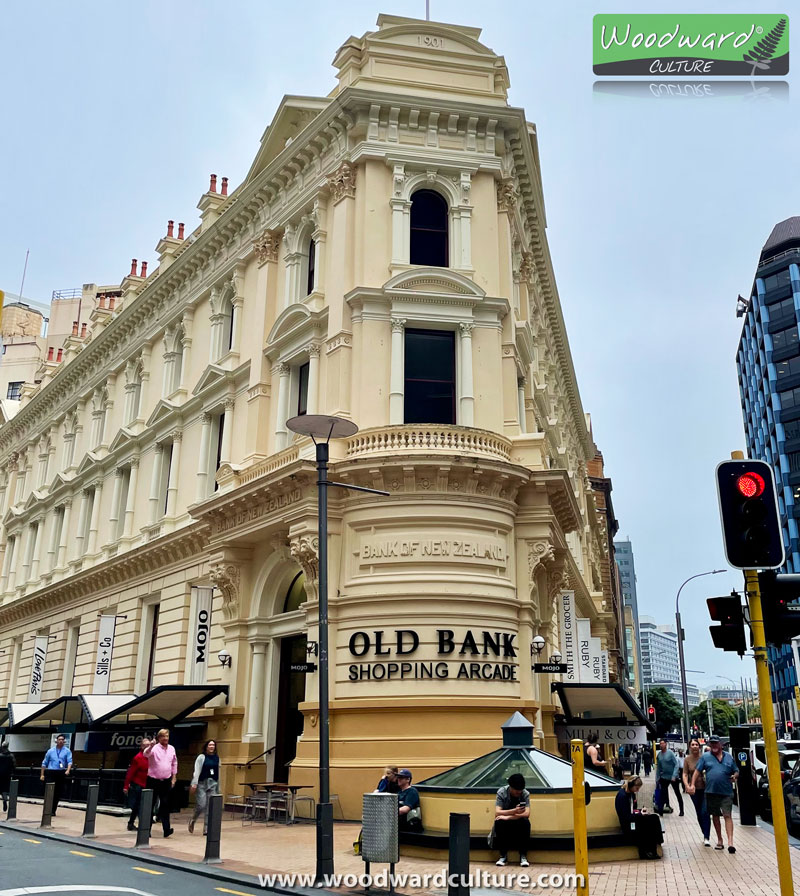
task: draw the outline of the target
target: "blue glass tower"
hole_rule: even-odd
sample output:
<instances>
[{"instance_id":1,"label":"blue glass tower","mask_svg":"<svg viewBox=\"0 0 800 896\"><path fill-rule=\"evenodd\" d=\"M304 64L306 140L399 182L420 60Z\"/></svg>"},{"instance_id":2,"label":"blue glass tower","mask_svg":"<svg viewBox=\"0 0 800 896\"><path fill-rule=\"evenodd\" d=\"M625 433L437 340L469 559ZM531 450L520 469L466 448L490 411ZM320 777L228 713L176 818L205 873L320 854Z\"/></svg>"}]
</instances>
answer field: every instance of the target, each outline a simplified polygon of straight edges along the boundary
<instances>
[{"instance_id":1,"label":"blue glass tower","mask_svg":"<svg viewBox=\"0 0 800 896\"><path fill-rule=\"evenodd\" d=\"M800 517L800 341L797 334L800 317L800 217L791 217L775 226L761 252L737 354L737 369L749 457L767 461L773 468L777 484L786 558L785 572L800 573L800 538L798 524ZM773 701L779 704L781 718L798 719L798 713L793 691L798 679L791 646L769 649Z\"/></svg>"}]
</instances>

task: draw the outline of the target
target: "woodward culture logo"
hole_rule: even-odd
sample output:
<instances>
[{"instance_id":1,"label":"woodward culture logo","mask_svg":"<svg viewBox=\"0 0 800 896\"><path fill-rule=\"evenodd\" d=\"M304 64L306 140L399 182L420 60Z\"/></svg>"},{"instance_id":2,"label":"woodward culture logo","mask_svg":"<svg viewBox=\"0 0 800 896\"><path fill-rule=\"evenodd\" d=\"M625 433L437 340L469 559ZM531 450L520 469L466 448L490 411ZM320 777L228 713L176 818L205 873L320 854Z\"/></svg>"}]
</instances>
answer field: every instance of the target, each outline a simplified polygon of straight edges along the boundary
<instances>
[{"instance_id":1,"label":"woodward culture logo","mask_svg":"<svg viewBox=\"0 0 800 896\"><path fill-rule=\"evenodd\" d=\"M691 14L679 15L657 14L595 15L593 22L593 72L598 75L696 77L705 76L783 76L789 73L789 22L787 14Z\"/></svg>"}]
</instances>

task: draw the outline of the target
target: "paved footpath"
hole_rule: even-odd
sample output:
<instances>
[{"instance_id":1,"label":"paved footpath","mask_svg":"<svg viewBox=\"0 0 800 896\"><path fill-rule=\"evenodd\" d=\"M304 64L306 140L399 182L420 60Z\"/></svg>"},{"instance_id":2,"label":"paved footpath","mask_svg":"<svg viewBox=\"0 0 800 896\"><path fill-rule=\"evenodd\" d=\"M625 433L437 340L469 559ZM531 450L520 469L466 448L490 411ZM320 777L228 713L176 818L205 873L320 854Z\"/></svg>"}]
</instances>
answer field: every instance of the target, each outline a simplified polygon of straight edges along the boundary
<instances>
[{"instance_id":1,"label":"paved footpath","mask_svg":"<svg viewBox=\"0 0 800 896\"><path fill-rule=\"evenodd\" d=\"M753 896L780 896L772 832L762 827L741 827L736 820L735 835L736 855L703 847L691 800L686 799L686 815L682 818L676 813L664 817L665 837L663 860L592 864L590 868L590 892L595 896L629 896L644 893L738 893L744 889ZM188 815L173 816L174 835L165 841L159 829L154 827L150 851L133 851L136 835L126 831L126 818L100 814L97 818L97 839L89 842L96 848L104 844L132 851L140 863L163 857L193 865L197 871L215 873L237 872L257 878L259 874L313 874L315 862L315 831L312 824L255 824L246 826L226 813L222 834L222 866L202 866L205 842L200 823L194 835L187 833ZM352 823L335 824L334 860L337 874L363 875L364 863L354 854L352 846L360 827ZM79 837L83 827L83 812L62 806L53 822L52 834ZM397 873L432 876L446 869L441 861L401 857ZM19 803L17 827L34 831L41 817L41 804ZM535 865L528 869L534 879L541 874L565 874L571 870L569 865ZM426 886L400 886L399 891L410 894L439 893L447 889L433 881ZM496 874L521 871L515 864L500 870L490 863L474 863L471 871ZM796 845L791 849L794 878L800 893L800 849ZM507 889L530 891L524 886L496 881ZM352 881L339 888L343 893L355 890ZM375 874L385 866L372 866ZM649 792L652 778L645 783ZM642 804L650 803L646 795Z\"/></svg>"}]
</instances>

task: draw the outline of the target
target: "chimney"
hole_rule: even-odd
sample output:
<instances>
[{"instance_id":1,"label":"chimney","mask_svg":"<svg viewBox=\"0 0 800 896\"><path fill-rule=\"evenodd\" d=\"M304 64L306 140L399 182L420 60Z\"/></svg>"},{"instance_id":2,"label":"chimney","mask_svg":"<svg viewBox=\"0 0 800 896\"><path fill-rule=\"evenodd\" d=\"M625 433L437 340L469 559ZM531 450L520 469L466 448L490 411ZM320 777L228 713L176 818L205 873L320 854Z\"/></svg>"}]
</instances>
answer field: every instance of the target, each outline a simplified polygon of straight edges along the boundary
<instances>
[{"instance_id":1,"label":"chimney","mask_svg":"<svg viewBox=\"0 0 800 896\"><path fill-rule=\"evenodd\" d=\"M137 259L133 258L131 262L131 268L129 276L134 277L138 274L136 273L137 263Z\"/></svg>"},{"instance_id":2,"label":"chimney","mask_svg":"<svg viewBox=\"0 0 800 896\"><path fill-rule=\"evenodd\" d=\"M183 222L179 222L178 227L178 239L180 240L184 240L184 231L185 225Z\"/></svg>"},{"instance_id":3,"label":"chimney","mask_svg":"<svg viewBox=\"0 0 800 896\"><path fill-rule=\"evenodd\" d=\"M221 195L226 196L228 195L228 178L223 176L221 183L222 184L221 189Z\"/></svg>"},{"instance_id":4,"label":"chimney","mask_svg":"<svg viewBox=\"0 0 800 896\"><path fill-rule=\"evenodd\" d=\"M105 306L105 294L101 294L99 297L99 308L104 310Z\"/></svg>"},{"instance_id":5,"label":"chimney","mask_svg":"<svg viewBox=\"0 0 800 896\"><path fill-rule=\"evenodd\" d=\"M113 311L114 310L115 302L115 296L110 296L108 302L108 306L109 310Z\"/></svg>"},{"instance_id":6,"label":"chimney","mask_svg":"<svg viewBox=\"0 0 800 896\"><path fill-rule=\"evenodd\" d=\"M48 350L48 354L47 358L48 362L53 360L54 349L55 348L51 347Z\"/></svg>"},{"instance_id":7,"label":"chimney","mask_svg":"<svg viewBox=\"0 0 800 896\"><path fill-rule=\"evenodd\" d=\"M174 221L169 219L167 230L167 238L173 238L174 228Z\"/></svg>"},{"instance_id":8,"label":"chimney","mask_svg":"<svg viewBox=\"0 0 800 896\"><path fill-rule=\"evenodd\" d=\"M63 349L59 348L57 352L57 357L56 359L59 364L62 360L63 353Z\"/></svg>"},{"instance_id":9,"label":"chimney","mask_svg":"<svg viewBox=\"0 0 800 896\"><path fill-rule=\"evenodd\" d=\"M73 321L72 328L72 336L76 336L78 335L78 331L79 325L78 321Z\"/></svg>"},{"instance_id":10,"label":"chimney","mask_svg":"<svg viewBox=\"0 0 800 896\"><path fill-rule=\"evenodd\" d=\"M213 193L217 193L217 174L210 174L210 183L209 192Z\"/></svg>"},{"instance_id":11,"label":"chimney","mask_svg":"<svg viewBox=\"0 0 800 896\"><path fill-rule=\"evenodd\" d=\"M146 278L147 274L147 270L148 262L144 261L141 264L140 277L145 278Z\"/></svg>"},{"instance_id":12,"label":"chimney","mask_svg":"<svg viewBox=\"0 0 800 896\"><path fill-rule=\"evenodd\" d=\"M85 322L81 324L80 338L84 338L86 335L87 324Z\"/></svg>"}]
</instances>

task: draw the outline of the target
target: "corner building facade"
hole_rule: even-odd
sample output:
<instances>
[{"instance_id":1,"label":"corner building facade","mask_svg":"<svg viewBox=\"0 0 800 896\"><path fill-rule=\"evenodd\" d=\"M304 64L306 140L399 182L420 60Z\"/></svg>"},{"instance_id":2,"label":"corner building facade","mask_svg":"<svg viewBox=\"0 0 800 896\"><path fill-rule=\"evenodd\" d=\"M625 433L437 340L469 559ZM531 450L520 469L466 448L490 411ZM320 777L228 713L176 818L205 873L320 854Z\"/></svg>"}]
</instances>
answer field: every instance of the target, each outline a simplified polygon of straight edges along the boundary
<instances>
[{"instance_id":1,"label":"corner building facade","mask_svg":"<svg viewBox=\"0 0 800 896\"><path fill-rule=\"evenodd\" d=\"M534 722L537 744L556 753L551 677L531 672L534 636L545 638L544 660L558 651L557 594L568 588L604 648L619 652L618 615L603 597L603 566L610 560L586 468L596 452L582 409L547 244L535 127L507 101L508 73L503 59L478 41L479 29L381 15L376 31L346 41L334 60L340 82L327 98L285 97L243 184L227 196L212 189L200 199L201 225L183 241L169 234L158 243L160 263L149 275L124 277L114 310L98 309L89 338L66 348L63 362L0 432L4 555L0 615L0 698L24 700L35 634L51 634L41 700L91 690L100 613L120 613L109 690L139 693L159 684L191 682L196 586L214 585L207 682L230 684L230 700L199 712L223 756L223 791L232 793L246 778L317 784L317 675L291 667L316 662L318 544L313 444L288 432L286 420L301 412L351 417L361 429L353 438L331 443L331 479L387 490L389 498L332 489L329 513L331 784L347 817L359 817L362 794L386 763L408 765L419 779L493 750L503 721L518 709ZM215 662L222 647L233 657L229 668ZM266 751L247 771L240 764Z\"/></svg>"}]
</instances>

